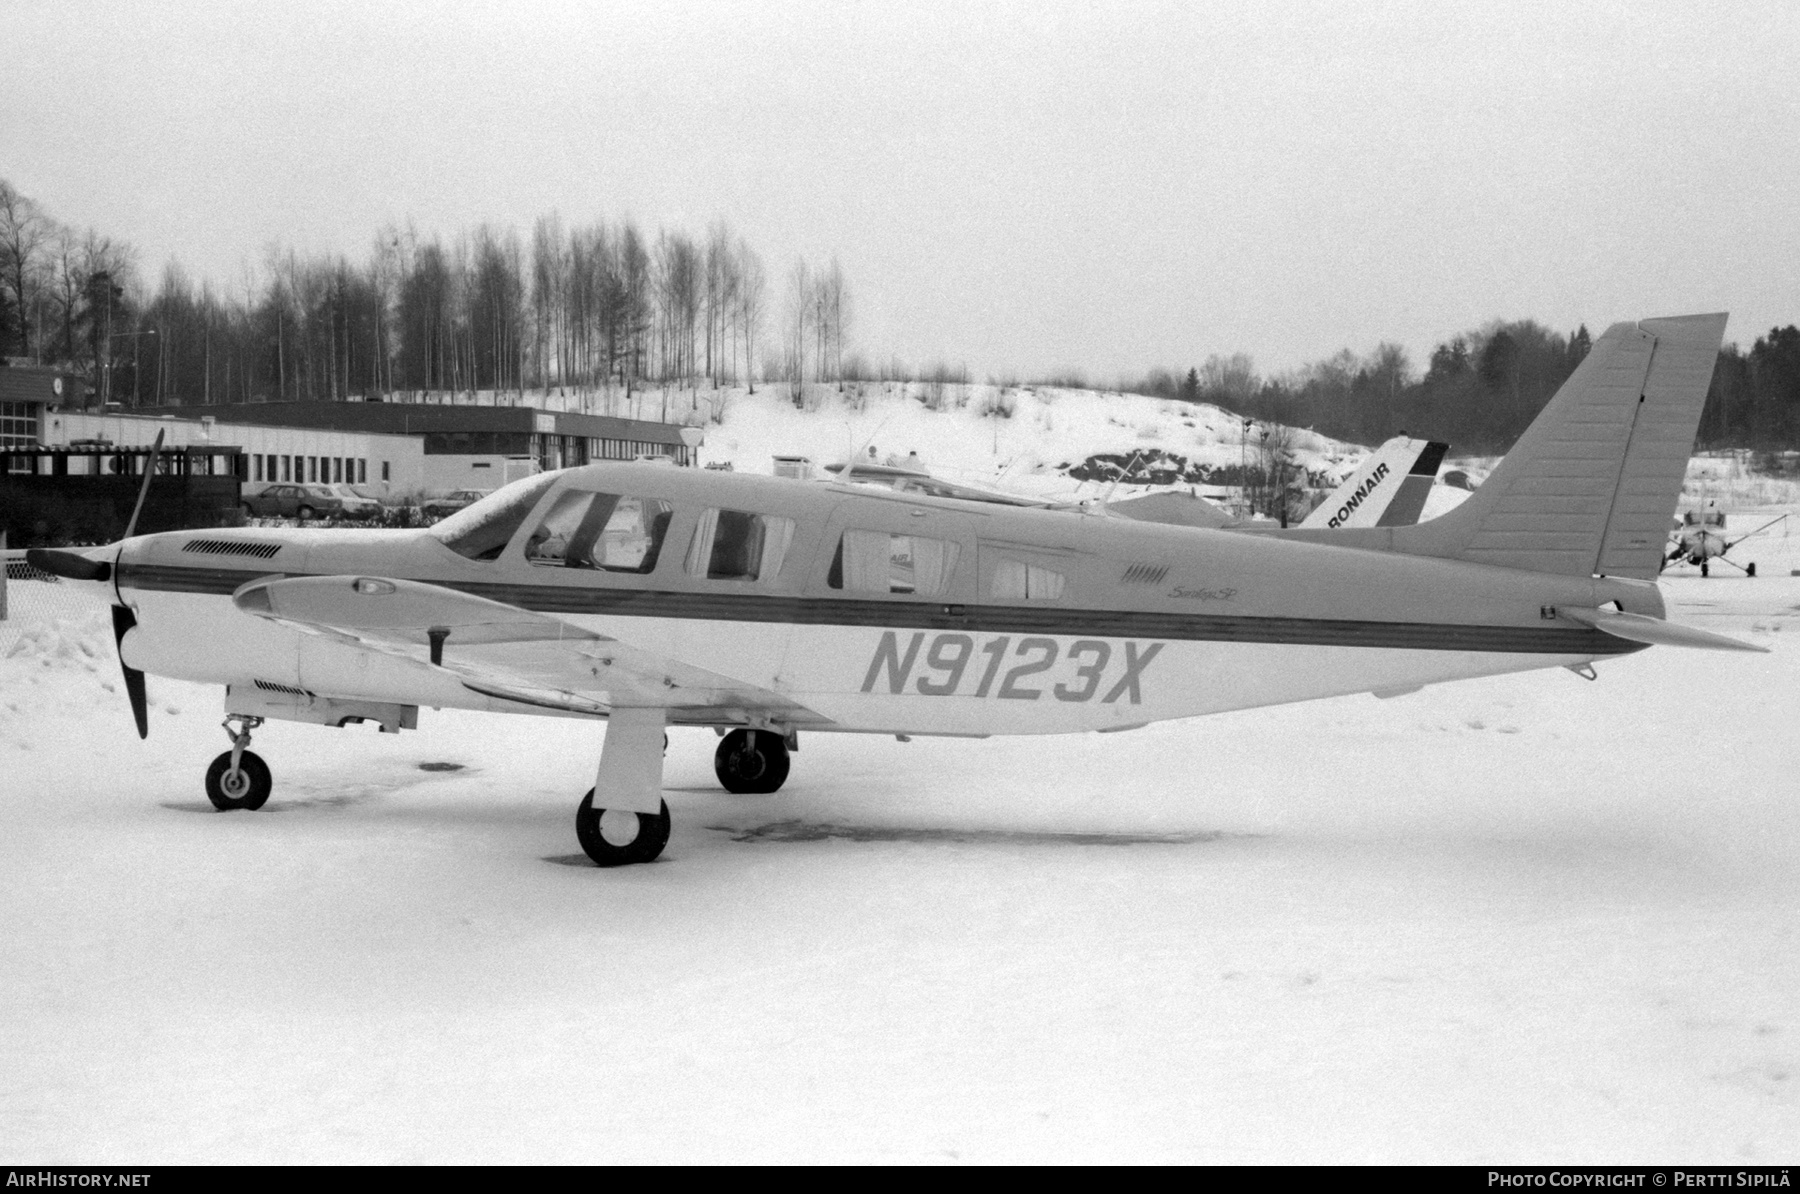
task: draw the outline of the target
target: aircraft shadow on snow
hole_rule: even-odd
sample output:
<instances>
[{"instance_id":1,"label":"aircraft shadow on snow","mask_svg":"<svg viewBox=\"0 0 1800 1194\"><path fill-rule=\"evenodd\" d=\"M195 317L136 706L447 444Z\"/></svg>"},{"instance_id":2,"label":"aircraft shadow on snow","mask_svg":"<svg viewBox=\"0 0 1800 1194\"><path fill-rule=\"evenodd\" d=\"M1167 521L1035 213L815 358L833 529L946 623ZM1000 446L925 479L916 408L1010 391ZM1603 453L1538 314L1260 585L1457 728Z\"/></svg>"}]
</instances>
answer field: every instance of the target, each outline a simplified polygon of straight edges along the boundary
<instances>
[{"instance_id":1,"label":"aircraft shadow on snow","mask_svg":"<svg viewBox=\"0 0 1800 1194\"><path fill-rule=\"evenodd\" d=\"M1093 846L1189 845L1255 837L1259 835L1204 831L1162 834L1016 830L891 826L864 826L794 820L749 827L707 826L713 832L729 834L731 842L746 844L801 844L835 840L864 844L909 843L976 845ZM595 865L586 853L544 857L543 862L592 870Z\"/></svg>"},{"instance_id":2,"label":"aircraft shadow on snow","mask_svg":"<svg viewBox=\"0 0 1800 1194\"><path fill-rule=\"evenodd\" d=\"M402 788L430 782L434 776L452 777L461 772L475 773L465 764L448 762L424 762L406 765L424 774L408 784L391 783L386 787L306 797L287 798L270 811L284 811L313 808L339 809L355 806L377 797L392 794ZM220 811L209 801L169 801L161 803L161 807L175 811L212 814Z\"/></svg>"}]
</instances>

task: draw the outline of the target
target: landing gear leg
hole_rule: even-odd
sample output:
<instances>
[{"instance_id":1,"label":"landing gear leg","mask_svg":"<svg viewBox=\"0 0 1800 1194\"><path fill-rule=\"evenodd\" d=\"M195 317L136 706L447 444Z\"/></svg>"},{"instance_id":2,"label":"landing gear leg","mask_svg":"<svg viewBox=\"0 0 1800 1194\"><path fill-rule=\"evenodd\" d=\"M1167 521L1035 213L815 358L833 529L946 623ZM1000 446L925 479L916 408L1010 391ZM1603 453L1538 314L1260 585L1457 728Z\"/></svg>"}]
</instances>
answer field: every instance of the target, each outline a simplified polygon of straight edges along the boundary
<instances>
[{"instance_id":1,"label":"landing gear leg","mask_svg":"<svg viewBox=\"0 0 1800 1194\"><path fill-rule=\"evenodd\" d=\"M576 822L577 837L585 853L599 866L606 867L652 861L660 855L670 836L672 822L667 805L661 798L665 711L660 709L616 709L610 716L595 787L588 792L578 808Z\"/></svg>"},{"instance_id":2,"label":"landing gear leg","mask_svg":"<svg viewBox=\"0 0 1800 1194\"><path fill-rule=\"evenodd\" d=\"M266 763L256 754L248 750L252 731L264 723L261 716L227 715L222 725L232 743L232 749L215 757L206 774L205 787L209 800L220 811L239 809L252 810L261 808L266 802L272 789L272 777Z\"/></svg>"}]
</instances>

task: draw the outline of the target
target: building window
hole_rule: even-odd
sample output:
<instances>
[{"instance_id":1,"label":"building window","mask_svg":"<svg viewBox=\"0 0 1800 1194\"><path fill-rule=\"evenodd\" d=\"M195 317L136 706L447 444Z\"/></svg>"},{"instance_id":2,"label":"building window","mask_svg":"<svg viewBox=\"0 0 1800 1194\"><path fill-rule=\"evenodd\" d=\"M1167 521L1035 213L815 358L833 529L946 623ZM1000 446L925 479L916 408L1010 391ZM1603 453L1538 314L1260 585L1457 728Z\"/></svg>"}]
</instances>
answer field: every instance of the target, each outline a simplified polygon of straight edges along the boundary
<instances>
[{"instance_id":1,"label":"building window","mask_svg":"<svg viewBox=\"0 0 1800 1194\"><path fill-rule=\"evenodd\" d=\"M718 579L769 581L778 575L796 527L792 519L731 510L709 509L699 519L684 563L690 576Z\"/></svg>"},{"instance_id":2,"label":"building window","mask_svg":"<svg viewBox=\"0 0 1800 1194\"><path fill-rule=\"evenodd\" d=\"M263 459L261 454L254 454L254 480L260 483L263 479Z\"/></svg>"},{"instance_id":3,"label":"building window","mask_svg":"<svg viewBox=\"0 0 1800 1194\"><path fill-rule=\"evenodd\" d=\"M319 458L315 456L306 456L309 483L317 483L319 479L318 472L318 464Z\"/></svg>"},{"instance_id":4,"label":"building window","mask_svg":"<svg viewBox=\"0 0 1800 1194\"><path fill-rule=\"evenodd\" d=\"M36 404L21 402L0 402L0 448L16 448L37 447L39 442L37 408Z\"/></svg>"},{"instance_id":5,"label":"building window","mask_svg":"<svg viewBox=\"0 0 1800 1194\"><path fill-rule=\"evenodd\" d=\"M930 538L873 531L847 530L841 539L826 581L831 588L864 593L909 593L921 596L939 596L948 590L958 554L957 544Z\"/></svg>"},{"instance_id":6,"label":"building window","mask_svg":"<svg viewBox=\"0 0 1800 1194\"><path fill-rule=\"evenodd\" d=\"M367 458L359 458L357 461L358 484L367 484Z\"/></svg>"},{"instance_id":7,"label":"building window","mask_svg":"<svg viewBox=\"0 0 1800 1194\"><path fill-rule=\"evenodd\" d=\"M381 481L385 483L390 481L390 462L384 460L381 462L380 475Z\"/></svg>"}]
</instances>

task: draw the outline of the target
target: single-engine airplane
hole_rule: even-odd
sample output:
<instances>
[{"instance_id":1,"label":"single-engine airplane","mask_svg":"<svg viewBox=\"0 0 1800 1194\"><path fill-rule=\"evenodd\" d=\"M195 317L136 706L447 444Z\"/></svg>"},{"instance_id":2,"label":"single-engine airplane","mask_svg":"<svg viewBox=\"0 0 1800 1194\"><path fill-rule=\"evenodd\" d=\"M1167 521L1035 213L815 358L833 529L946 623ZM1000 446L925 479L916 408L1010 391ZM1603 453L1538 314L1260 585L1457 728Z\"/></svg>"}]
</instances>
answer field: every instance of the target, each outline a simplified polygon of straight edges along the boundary
<instances>
[{"instance_id":1,"label":"single-engine airplane","mask_svg":"<svg viewBox=\"0 0 1800 1194\"><path fill-rule=\"evenodd\" d=\"M1753 561L1741 566L1727 555L1734 547L1785 520L1789 515L1783 514L1734 539L1726 538L1726 514L1710 506L1706 509L1685 511L1670 534L1670 546L1664 565L1680 561L1698 565L1704 578L1710 574L1710 562L1714 560L1736 567L1748 578L1756 577L1756 565Z\"/></svg>"},{"instance_id":2,"label":"single-engine airplane","mask_svg":"<svg viewBox=\"0 0 1800 1194\"><path fill-rule=\"evenodd\" d=\"M230 748L211 763L205 790L219 809L261 807L273 790L269 768L247 746L266 717L338 726L362 719L391 732L415 726L420 705L607 720L594 787L577 807L577 839L599 865L654 860L671 833L661 786L665 726L710 726L723 732L714 767L727 790L768 793L781 787L803 731L972 736L1126 730L1160 720L1358 692L1390 695L1460 678L1559 666L1591 675L1590 663L1658 644L1761 651L1760 647L1666 621L1655 577L1726 317L1706 314L1613 325L1488 480L1456 510L1421 525L1232 533L841 485L636 463L593 464L521 479L427 530L234 529L139 535L100 549L32 551L30 561L109 601L139 735L145 734L144 673L222 685Z\"/></svg>"},{"instance_id":3,"label":"single-engine airplane","mask_svg":"<svg viewBox=\"0 0 1800 1194\"><path fill-rule=\"evenodd\" d=\"M1413 439L1402 435L1386 441L1315 507L1299 526L1338 528L1410 525L1417 522L1448 446L1440 442ZM1246 520L1214 502L1175 489L1103 504L1103 512L1142 521L1259 533L1276 530L1272 522Z\"/></svg>"}]
</instances>

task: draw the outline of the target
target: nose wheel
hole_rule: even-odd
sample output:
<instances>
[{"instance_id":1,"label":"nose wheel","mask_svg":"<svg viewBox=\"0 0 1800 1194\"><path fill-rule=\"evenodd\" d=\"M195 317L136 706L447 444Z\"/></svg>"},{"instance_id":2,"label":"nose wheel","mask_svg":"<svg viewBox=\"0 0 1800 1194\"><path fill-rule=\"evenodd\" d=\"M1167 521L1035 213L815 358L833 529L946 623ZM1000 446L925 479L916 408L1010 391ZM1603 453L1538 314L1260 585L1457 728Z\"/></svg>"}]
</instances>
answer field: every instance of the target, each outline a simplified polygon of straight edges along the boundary
<instances>
[{"instance_id":1,"label":"nose wheel","mask_svg":"<svg viewBox=\"0 0 1800 1194\"><path fill-rule=\"evenodd\" d=\"M206 793L211 803L220 811L260 809L266 802L272 789L272 778L268 765L256 754L248 750L252 730L263 723L260 717L233 716L226 718L222 724L232 742L232 748L216 757L208 768L205 779Z\"/></svg>"}]
</instances>

